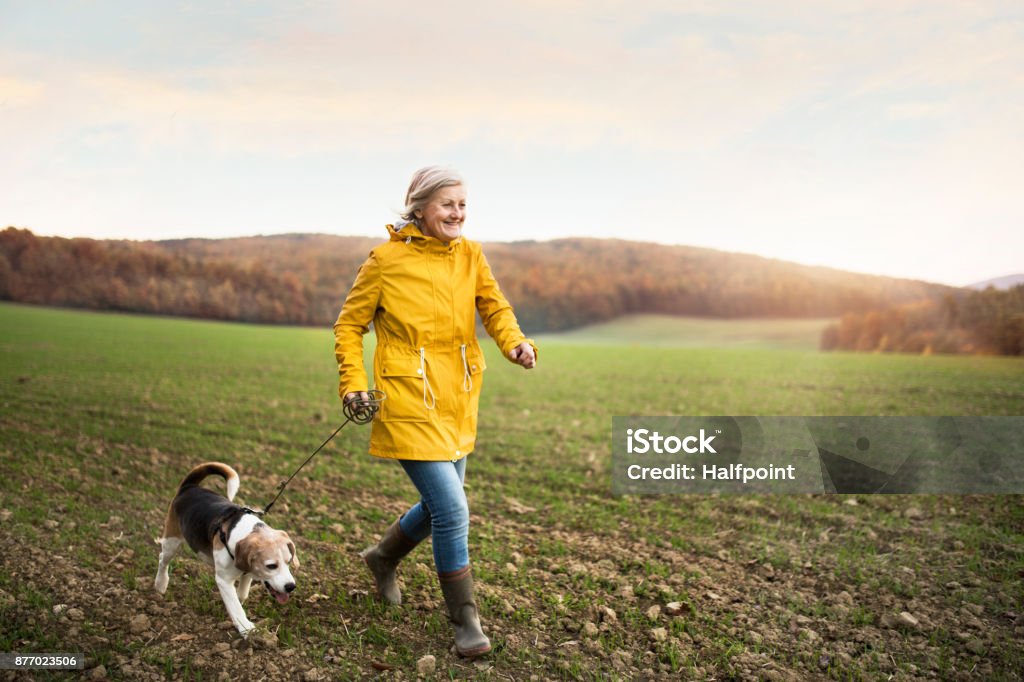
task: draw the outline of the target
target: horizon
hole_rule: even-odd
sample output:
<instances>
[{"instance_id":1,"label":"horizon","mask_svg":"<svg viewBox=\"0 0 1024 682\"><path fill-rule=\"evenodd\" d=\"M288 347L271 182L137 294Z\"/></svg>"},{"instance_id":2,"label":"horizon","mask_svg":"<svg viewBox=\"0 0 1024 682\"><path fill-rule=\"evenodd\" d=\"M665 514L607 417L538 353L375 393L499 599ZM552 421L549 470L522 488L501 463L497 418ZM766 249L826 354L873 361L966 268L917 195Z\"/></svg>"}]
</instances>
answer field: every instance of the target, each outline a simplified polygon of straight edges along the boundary
<instances>
[{"instance_id":1,"label":"horizon","mask_svg":"<svg viewBox=\"0 0 1024 682\"><path fill-rule=\"evenodd\" d=\"M498 244L513 245L519 243L543 243L563 240L584 239L599 241L621 241L639 244L647 244L706 250L730 255L751 256L803 267L827 269L854 275L878 277L925 282L929 284L939 284L953 287L966 288L979 284L1006 278L1024 276L1024 272L1010 272L997 275L959 285L892 275L848 270L825 265L810 264L748 252L728 250L684 244L667 243L617 237L583 237L570 235L547 238L511 240L489 240L481 244ZM367 235L318 232L290 232L263 234L246 234L229 237L184 236L178 237L146 239L89 237L85 236L47 235L16 226L5 226L9 228L26 229L39 237L54 237L68 239L93 239L101 241L126 241L142 243L149 242L153 243L196 240L215 241L238 239L252 239L282 237L324 236L345 239L376 239L372 236ZM384 244L385 238L381 237L380 242Z\"/></svg>"},{"instance_id":2,"label":"horizon","mask_svg":"<svg viewBox=\"0 0 1024 682\"><path fill-rule=\"evenodd\" d=\"M525 3L507 7L454 3L442 14L417 4L374 6L339 3L172 6L106 1L82 5L42 1L0 7L0 182L0 221L45 236L154 240L316 233L377 238L398 209L414 169L436 162L461 170L470 196L466 237L487 243L592 237L705 248L851 272L961 286L1024 272L1024 166L1024 9L1010 2L843 2L832 5L787 0L767 6L652 0L630 4Z\"/></svg>"}]
</instances>

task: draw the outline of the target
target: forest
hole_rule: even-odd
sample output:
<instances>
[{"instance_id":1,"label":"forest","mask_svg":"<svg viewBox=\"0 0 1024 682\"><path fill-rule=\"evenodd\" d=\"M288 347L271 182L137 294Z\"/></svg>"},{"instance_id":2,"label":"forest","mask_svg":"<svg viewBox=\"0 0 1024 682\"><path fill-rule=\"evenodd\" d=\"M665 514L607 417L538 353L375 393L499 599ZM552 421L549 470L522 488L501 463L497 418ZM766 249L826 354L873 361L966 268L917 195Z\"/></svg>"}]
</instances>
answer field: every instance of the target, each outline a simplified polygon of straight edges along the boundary
<instances>
[{"instance_id":1,"label":"forest","mask_svg":"<svg viewBox=\"0 0 1024 682\"><path fill-rule=\"evenodd\" d=\"M0 298L19 302L257 322L314 325L332 325L361 262L381 239L304 234L212 240L127 241L40 237L25 229L8 228L0 233ZM681 246L668 246L616 240L563 239L546 242L489 243L484 248L496 276L524 326L537 331L561 331L634 313L657 313L719 317L819 317L866 311L895 304L940 297L952 288L920 282L868 276L797 265L755 256Z\"/></svg>"},{"instance_id":2,"label":"forest","mask_svg":"<svg viewBox=\"0 0 1024 682\"><path fill-rule=\"evenodd\" d=\"M711 249L616 240L583 238L485 244L485 252L506 296L512 301L522 325L531 333L568 330L630 314L646 313L724 318L779 317L842 317L841 322L823 332L822 349L1020 353L1020 295L972 294L952 287L911 280L872 276ZM314 234L294 234L211 240L197 239L154 241L102 240L37 236L27 229L9 227L0 232L0 299L25 303L276 324L332 325L361 262L381 239Z\"/></svg>"},{"instance_id":3,"label":"forest","mask_svg":"<svg viewBox=\"0 0 1024 682\"><path fill-rule=\"evenodd\" d=\"M836 349L879 352L892 351L918 353L947 353L1009 355L1024 355L1024 283L1006 290L1000 290L990 287L982 291L960 290L937 299L929 299L865 312L844 314L837 324L829 325L823 332L820 346L824 350Z\"/></svg>"}]
</instances>

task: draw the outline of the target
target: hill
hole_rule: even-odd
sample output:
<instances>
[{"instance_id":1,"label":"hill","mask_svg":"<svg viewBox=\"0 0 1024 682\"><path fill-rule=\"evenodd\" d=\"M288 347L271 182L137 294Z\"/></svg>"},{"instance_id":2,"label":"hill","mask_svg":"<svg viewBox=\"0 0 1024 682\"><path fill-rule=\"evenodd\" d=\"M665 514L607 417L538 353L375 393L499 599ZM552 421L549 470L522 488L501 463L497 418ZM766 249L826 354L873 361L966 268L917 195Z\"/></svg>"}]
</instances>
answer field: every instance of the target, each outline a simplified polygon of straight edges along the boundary
<instances>
[{"instance_id":1,"label":"hill","mask_svg":"<svg viewBox=\"0 0 1024 682\"><path fill-rule=\"evenodd\" d=\"M998 290L1007 290L1024 283L1024 273L1019 273L990 279L968 285L964 288L979 290L983 290L991 286Z\"/></svg>"},{"instance_id":2,"label":"hill","mask_svg":"<svg viewBox=\"0 0 1024 682\"><path fill-rule=\"evenodd\" d=\"M10 228L0 232L0 298L20 302L246 321L328 326L334 321L357 270L371 248L382 240L317 234L294 234L215 240L197 239L144 242L39 237L26 230ZM766 317L805 318L837 317L846 312L861 312L924 299L936 300L959 289L925 282L856 274L827 268L804 266L757 256L692 247L656 245L622 240L562 239L545 242L490 243L485 249L494 271L525 329L531 332L567 330L636 313L726 318Z\"/></svg>"}]
</instances>

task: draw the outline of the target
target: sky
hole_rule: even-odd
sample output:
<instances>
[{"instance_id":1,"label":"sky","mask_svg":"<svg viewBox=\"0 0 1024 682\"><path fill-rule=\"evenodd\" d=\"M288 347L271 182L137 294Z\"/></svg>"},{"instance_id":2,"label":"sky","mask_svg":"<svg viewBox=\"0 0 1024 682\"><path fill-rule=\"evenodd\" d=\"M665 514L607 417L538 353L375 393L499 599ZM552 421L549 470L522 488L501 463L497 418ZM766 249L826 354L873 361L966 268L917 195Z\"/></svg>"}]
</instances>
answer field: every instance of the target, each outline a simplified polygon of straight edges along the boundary
<instances>
[{"instance_id":1,"label":"sky","mask_svg":"<svg viewBox=\"0 0 1024 682\"><path fill-rule=\"evenodd\" d=\"M184 2L0 0L0 222L44 235L153 239L309 232L380 236L401 208L410 176L421 165L448 164L463 174L469 199L465 236L485 242L574 237L610 237L749 253L807 264L957 285L1024 271L1024 3L977 0L754 0L520 0L516 2Z\"/></svg>"}]
</instances>

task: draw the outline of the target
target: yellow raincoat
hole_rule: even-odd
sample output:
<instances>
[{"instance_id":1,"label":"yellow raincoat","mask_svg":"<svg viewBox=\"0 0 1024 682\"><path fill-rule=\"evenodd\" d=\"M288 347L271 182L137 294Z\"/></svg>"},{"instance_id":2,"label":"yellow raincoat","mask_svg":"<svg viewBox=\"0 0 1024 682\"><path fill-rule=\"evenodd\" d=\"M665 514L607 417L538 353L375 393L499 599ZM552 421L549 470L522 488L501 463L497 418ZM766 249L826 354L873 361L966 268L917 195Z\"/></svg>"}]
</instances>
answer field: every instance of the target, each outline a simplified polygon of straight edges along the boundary
<instances>
[{"instance_id":1,"label":"yellow raincoat","mask_svg":"<svg viewBox=\"0 0 1024 682\"><path fill-rule=\"evenodd\" d=\"M479 243L460 238L448 243L423 235L414 223L397 228L387 225L390 241L373 249L359 271L334 327L340 396L369 389L363 362L363 338L372 320L378 341L374 357L374 385L387 396L372 424L369 453L378 457L418 460L458 460L471 452L475 445L478 405L486 364L476 336L475 315L478 311L485 327L505 355L524 341L536 345L521 332L511 306L498 287Z\"/></svg>"}]
</instances>

